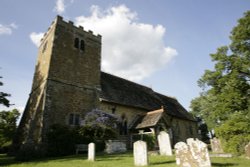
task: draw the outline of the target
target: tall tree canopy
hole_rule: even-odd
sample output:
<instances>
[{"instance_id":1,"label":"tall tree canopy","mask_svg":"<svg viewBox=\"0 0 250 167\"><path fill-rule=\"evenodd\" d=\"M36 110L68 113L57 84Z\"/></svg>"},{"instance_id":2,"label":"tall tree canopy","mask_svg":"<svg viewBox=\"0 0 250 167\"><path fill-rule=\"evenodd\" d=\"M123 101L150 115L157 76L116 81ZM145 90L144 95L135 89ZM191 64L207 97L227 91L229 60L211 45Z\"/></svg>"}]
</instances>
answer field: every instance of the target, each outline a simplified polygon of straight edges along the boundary
<instances>
[{"instance_id":1,"label":"tall tree canopy","mask_svg":"<svg viewBox=\"0 0 250 167\"><path fill-rule=\"evenodd\" d=\"M13 138L16 131L17 125L17 121L20 115L19 111L16 109L11 110L13 111L0 111L0 147L6 143L11 141Z\"/></svg>"},{"instance_id":2,"label":"tall tree canopy","mask_svg":"<svg viewBox=\"0 0 250 167\"><path fill-rule=\"evenodd\" d=\"M244 17L238 20L238 24L232 31L230 36L231 42L230 46L225 46L218 48L216 53L210 55L212 60L214 63L214 70L206 70L203 76L199 79L198 84L203 90L199 97L195 98L191 103L191 109L194 114L203 118L210 129L215 129L217 135L223 139L226 150L231 152L238 153L242 152L244 144L250 140L250 11L246 11Z\"/></svg>"},{"instance_id":3,"label":"tall tree canopy","mask_svg":"<svg viewBox=\"0 0 250 167\"><path fill-rule=\"evenodd\" d=\"M2 92L0 92L0 104L5 105L3 106L9 107L10 105L9 100L6 98L11 95L10 94ZM4 85L2 84L4 83L0 81L0 86ZM2 78L0 75L0 80Z\"/></svg>"}]
</instances>

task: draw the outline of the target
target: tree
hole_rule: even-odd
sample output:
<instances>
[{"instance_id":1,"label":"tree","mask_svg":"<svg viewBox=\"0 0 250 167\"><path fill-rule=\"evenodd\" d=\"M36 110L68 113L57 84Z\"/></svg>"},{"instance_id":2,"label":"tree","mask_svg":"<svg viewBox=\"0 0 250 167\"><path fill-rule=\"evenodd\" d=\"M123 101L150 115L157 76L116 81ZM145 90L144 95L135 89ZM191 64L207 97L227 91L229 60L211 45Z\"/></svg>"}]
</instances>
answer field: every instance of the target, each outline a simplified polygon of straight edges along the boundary
<instances>
[{"instance_id":1,"label":"tree","mask_svg":"<svg viewBox=\"0 0 250 167\"><path fill-rule=\"evenodd\" d=\"M200 96L195 99L191 102L191 108L193 113L202 117L207 124L209 129L214 129L218 136L222 138L226 147L226 150L236 153L242 153L241 147L247 142L242 138L248 139L250 135L245 129L250 129L250 119L250 42L250 11L248 11L243 18L239 19L238 24L232 31L230 36L231 42L230 46L225 46L218 48L216 53L210 55L212 60L215 64L213 70L206 70L203 76L199 79L198 84L203 90ZM235 137L236 135L240 137L236 141Z\"/></svg>"},{"instance_id":2,"label":"tree","mask_svg":"<svg viewBox=\"0 0 250 167\"><path fill-rule=\"evenodd\" d=\"M117 136L117 129L119 122L119 118L116 116L112 114L107 113L101 110L95 109L94 109L90 112L89 112L86 114L83 122L84 122L83 126L80 129L80 134L91 140L93 141L110 139L118 137Z\"/></svg>"},{"instance_id":3,"label":"tree","mask_svg":"<svg viewBox=\"0 0 250 167\"><path fill-rule=\"evenodd\" d=\"M9 142L13 139L17 126L17 119L19 118L20 114L18 110L16 109L11 110L13 111L1 111L0 114L0 147L2 147L5 143Z\"/></svg>"},{"instance_id":4,"label":"tree","mask_svg":"<svg viewBox=\"0 0 250 167\"><path fill-rule=\"evenodd\" d=\"M0 92L0 104L5 105L3 106L9 107L10 105L9 100L6 98L10 96L10 94L2 92ZM0 86L3 86L3 82L0 81ZM0 75L0 80L2 78Z\"/></svg>"}]
</instances>

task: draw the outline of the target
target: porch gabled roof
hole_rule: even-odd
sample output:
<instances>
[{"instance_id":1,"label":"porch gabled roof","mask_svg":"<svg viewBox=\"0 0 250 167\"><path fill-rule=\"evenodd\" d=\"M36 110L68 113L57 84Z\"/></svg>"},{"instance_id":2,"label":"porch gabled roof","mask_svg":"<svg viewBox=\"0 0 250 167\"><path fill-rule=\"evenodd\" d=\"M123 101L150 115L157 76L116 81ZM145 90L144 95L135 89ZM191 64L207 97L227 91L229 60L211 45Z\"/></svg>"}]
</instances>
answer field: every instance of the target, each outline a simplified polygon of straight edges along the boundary
<instances>
[{"instance_id":1,"label":"porch gabled roof","mask_svg":"<svg viewBox=\"0 0 250 167\"><path fill-rule=\"evenodd\" d=\"M135 128L136 129L141 129L148 128L156 126L158 122L159 122L163 115L164 109L161 109L157 110L149 112L144 116L143 115L141 121L137 122L137 124Z\"/></svg>"}]
</instances>

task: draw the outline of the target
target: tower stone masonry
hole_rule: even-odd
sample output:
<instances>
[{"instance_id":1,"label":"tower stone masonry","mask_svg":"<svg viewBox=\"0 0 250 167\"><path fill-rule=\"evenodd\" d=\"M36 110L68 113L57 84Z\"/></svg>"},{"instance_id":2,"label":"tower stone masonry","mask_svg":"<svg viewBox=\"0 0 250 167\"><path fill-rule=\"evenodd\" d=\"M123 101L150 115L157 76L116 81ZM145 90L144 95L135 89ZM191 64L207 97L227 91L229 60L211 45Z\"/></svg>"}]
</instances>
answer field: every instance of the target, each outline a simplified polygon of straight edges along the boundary
<instances>
[{"instance_id":1,"label":"tower stone masonry","mask_svg":"<svg viewBox=\"0 0 250 167\"><path fill-rule=\"evenodd\" d=\"M70 120L72 124L80 124L81 117L84 117L85 113L98 106L98 92L100 89L100 71L101 49L101 35L94 35L92 31L84 31L83 27L75 27L71 21L68 22L64 21L62 17L58 16L56 18L41 41L38 53L38 57L34 75L32 89L18 130L19 136L16 140L17 143L28 143L26 142L40 143L46 140L45 135L49 127L54 124L68 124Z\"/></svg>"}]
</instances>

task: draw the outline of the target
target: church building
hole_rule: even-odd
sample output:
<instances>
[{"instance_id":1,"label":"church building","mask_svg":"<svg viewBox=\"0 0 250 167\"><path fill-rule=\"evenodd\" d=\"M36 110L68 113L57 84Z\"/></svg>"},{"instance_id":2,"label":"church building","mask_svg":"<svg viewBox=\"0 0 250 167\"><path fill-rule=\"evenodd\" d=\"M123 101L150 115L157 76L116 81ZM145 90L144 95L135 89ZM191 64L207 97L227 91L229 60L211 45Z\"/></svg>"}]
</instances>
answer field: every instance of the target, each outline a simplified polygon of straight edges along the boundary
<instances>
[{"instance_id":1,"label":"church building","mask_svg":"<svg viewBox=\"0 0 250 167\"><path fill-rule=\"evenodd\" d=\"M76 27L72 21L64 21L61 16L57 16L48 29L41 41L38 53L38 57L34 75L32 87L21 121L18 130L18 137L15 143L24 144L30 142L39 144L46 141L46 135L51 125L56 124L68 125L72 127L81 125L85 115L94 109L98 109L108 113L113 114L120 118L121 124L119 131L121 136L130 136L136 133L152 133L156 134L163 129L170 134L172 145L179 141L184 141L188 138L198 136L197 131L197 124L195 120L176 99L156 92L150 88L122 78L101 71L101 59L102 37L99 35L94 35L92 31L85 31L82 26Z\"/></svg>"}]
</instances>

